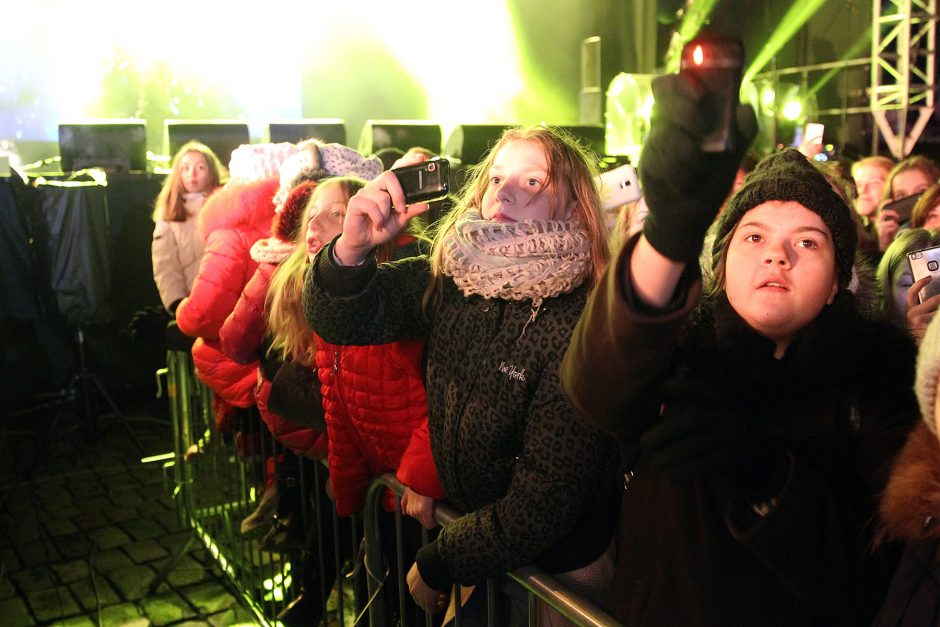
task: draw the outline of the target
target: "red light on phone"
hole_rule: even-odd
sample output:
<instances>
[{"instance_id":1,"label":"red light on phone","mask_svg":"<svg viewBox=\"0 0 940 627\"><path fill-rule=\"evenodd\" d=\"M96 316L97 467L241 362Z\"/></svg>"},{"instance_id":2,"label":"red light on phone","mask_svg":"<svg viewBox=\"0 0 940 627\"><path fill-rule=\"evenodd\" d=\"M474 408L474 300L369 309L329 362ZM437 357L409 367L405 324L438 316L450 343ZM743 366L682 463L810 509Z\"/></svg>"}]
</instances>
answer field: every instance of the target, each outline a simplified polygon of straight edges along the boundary
<instances>
[{"instance_id":1,"label":"red light on phone","mask_svg":"<svg viewBox=\"0 0 940 627\"><path fill-rule=\"evenodd\" d=\"M692 55L692 59L695 65L701 65L704 60L704 53L702 49L701 45L696 45L693 51Z\"/></svg>"}]
</instances>

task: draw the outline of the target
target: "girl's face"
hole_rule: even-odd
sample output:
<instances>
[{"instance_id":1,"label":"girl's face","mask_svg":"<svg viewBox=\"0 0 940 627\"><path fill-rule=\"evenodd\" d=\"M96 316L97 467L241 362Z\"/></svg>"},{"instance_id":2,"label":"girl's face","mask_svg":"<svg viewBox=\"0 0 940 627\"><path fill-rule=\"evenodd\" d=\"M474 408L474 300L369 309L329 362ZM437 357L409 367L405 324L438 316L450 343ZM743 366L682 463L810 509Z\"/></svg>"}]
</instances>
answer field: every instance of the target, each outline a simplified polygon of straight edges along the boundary
<instances>
[{"instance_id":1,"label":"girl's face","mask_svg":"<svg viewBox=\"0 0 940 627\"><path fill-rule=\"evenodd\" d=\"M179 173L186 193L191 193L206 192L210 182L210 172L208 164L205 157L202 153L195 151L190 151L183 155L179 162Z\"/></svg>"},{"instance_id":2,"label":"girl's face","mask_svg":"<svg viewBox=\"0 0 940 627\"><path fill-rule=\"evenodd\" d=\"M893 287L892 294L894 301L894 306L900 320L906 320L908 291L913 283L913 274L912 276L910 265L905 255L895 266L892 272L891 279Z\"/></svg>"},{"instance_id":3,"label":"girl's face","mask_svg":"<svg viewBox=\"0 0 940 627\"><path fill-rule=\"evenodd\" d=\"M768 201L748 211L738 224L728 245L725 270L725 290L730 304L746 323L759 333L777 344L775 356L781 358L792 340L817 317L824 307L832 302L838 289L838 277L835 261L835 250L830 231L819 215L793 201Z\"/></svg>"},{"instance_id":4,"label":"girl's face","mask_svg":"<svg viewBox=\"0 0 940 627\"><path fill-rule=\"evenodd\" d=\"M891 192L892 200L898 200L922 192L928 188L934 181L930 181L928 175L920 170L914 169L909 169L896 174L892 180L892 187Z\"/></svg>"},{"instance_id":5,"label":"girl's face","mask_svg":"<svg viewBox=\"0 0 940 627\"><path fill-rule=\"evenodd\" d=\"M313 201L308 209L308 220L305 239L308 260L312 262L315 256L324 245L332 240L342 232L344 218L346 211L346 201L340 184L330 184L317 188Z\"/></svg>"},{"instance_id":6,"label":"girl's face","mask_svg":"<svg viewBox=\"0 0 940 627\"><path fill-rule=\"evenodd\" d=\"M509 140L498 150L488 174L488 181L481 205L483 219L498 222L511 223L528 220L568 219L571 214L571 205L563 207L552 189L548 189L548 161L543 149L537 142L528 140ZM537 195L544 188L544 193Z\"/></svg>"},{"instance_id":7,"label":"girl's face","mask_svg":"<svg viewBox=\"0 0 940 627\"><path fill-rule=\"evenodd\" d=\"M855 204L855 208L858 214L864 216L869 216L873 214L879 204L888 173L882 166L875 164L867 164L858 168L854 175L854 180L857 191L857 198Z\"/></svg>"},{"instance_id":8,"label":"girl's face","mask_svg":"<svg viewBox=\"0 0 940 627\"><path fill-rule=\"evenodd\" d=\"M923 228L932 229L940 229L940 203L937 203L925 214Z\"/></svg>"}]
</instances>

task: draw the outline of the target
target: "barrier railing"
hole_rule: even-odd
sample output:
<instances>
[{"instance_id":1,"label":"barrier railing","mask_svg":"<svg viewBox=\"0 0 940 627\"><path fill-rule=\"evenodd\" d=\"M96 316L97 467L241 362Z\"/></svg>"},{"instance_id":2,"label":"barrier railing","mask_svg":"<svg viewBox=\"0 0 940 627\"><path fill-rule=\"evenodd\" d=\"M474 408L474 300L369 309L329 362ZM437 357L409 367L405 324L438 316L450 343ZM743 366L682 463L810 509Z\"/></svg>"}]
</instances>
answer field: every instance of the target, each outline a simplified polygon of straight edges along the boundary
<instances>
[{"instance_id":1,"label":"barrier railing","mask_svg":"<svg viewBox=\"0 0 940 627\"><path fill-rule=\"evenodd\" d=\"M164 465L166 479L178 504L181 521L194 531L188 543L165 566L150 586L154 591L183 556L199 541L209 553L262 625L280 625L279 616L303 590L307 607L301 624L365 624L380 627L395 624L439 624L415 608L404 579L414 557L405 555L402 530L421 527L410 518L403 520L399 503L404 488L390 473L376 478L368 491L362 517L338 518L325 490L328 473L320 462L295 458L273 439L254 413L245 411L233 434L221 435L214 425L212 392L196 379L190 354L170 351L167 364L167 390L173 424L174 458ZM527 566L487 582L476 594L486 593L487 625L502 625L506 616L498 614L497 604L507 602L507 589L517 604L523 598L529 624L536 625L540 600L578 626L620 625L617 621L534 566ZM273 489L271 475L290 478L277 484L280 497L278 516L261 516L264 524L246 531L242 522L265 507L264 491ZM445 526L462 515L443 502L435 505L436 521ZM381 496L389 488L397 497L395 514L382 514ZM466 624L460 604L456 604L455 624ZM419 545L429 542L429 532L421 528ZM292 508L282 506L290 493Z\"/></svg>"},{"instance_id":2,"label":"barrier railing","mask_svg":"<svg viewBox=\"0 0 940 627\"><path fill-rule=\"evenodd\" d=\"M621 623L593 604L573 593L548 574L536 567L529 565L517 569L504 575L502 582L491 579L485 583L487 626L501 625L497 618L496 601L508 582L526 593L528 624L536 625L536 599L544 602L575 625L586 627L617 626ZM377 526L382 495L387 487L396 494L395 529L395 557L398 562L396 571L399 575L397 586L400 616L405 614L407 587L403 576L410 564L402 562L403 553L402 522L400 499L404 492L404 486L391 474L385 474L375 479L367 495L363 511L366 539L366 560L370 598L376 598L369 606L370 625L377 627L388 624L387 608L383 606L382 597L376 594L384 582L377 574L382 572L383 548ZM445 503L438 502L435 506L435 519L444 527L459 518L462 514ZM458 627L464 623L460 603L456 603L454 621ZM422 542L427 543L429 534L422 528ZM430 617L425 617L425 624L429 626L433 623Z\"/></svg>"},{"instance_id":3,"label":"barrier railing","mask_svg":"<svg viewBox=\"0 0 940 627\"><path fill-rule=\"evenodd\" d=\"M243 424L236 425L236 433L223 435L214 426L211 391L196 379L189 353L168 352L167 387L173 425L174 459L165 464L165 474L177 503L182 522L193 530L190 540L164 568L150 586L154 591L182 557L199 541L208 551L262 625L278 625L278 616L302 591L302 582L306 581L305 617L326 617L329 623L344 622L346 614L355 613L354 578L345 575L352 570L362 534L360 521L355 517L339 521L323 489L328 474L321 463L309 460L297 460L296 468L288 468L291 456L270 435L255 415L246 410L242 415ZM293 497L290 517L277 518L265 501L264 490L275 490L271 475L290 478L278 484L279 510L283 512L288 491ZM261 507L265 512L249 530L242 527L246 518L259 513Z\"/></svg>"}]
</instances>

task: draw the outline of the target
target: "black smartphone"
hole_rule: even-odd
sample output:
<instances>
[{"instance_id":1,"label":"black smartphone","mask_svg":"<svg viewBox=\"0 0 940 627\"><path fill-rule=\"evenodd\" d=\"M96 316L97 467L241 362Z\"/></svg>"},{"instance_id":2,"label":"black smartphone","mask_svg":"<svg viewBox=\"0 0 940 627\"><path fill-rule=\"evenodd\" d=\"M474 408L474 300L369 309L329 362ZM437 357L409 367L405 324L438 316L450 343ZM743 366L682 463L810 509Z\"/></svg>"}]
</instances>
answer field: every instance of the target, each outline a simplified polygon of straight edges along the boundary
<instances>
[{"instance_id":1,"label":"black smartphone","mask_svg":"<svg viewBox=\"0 0 940 627\"><path fill-rule=\"evenodd\" d=\"M701 104L710 131L703 139L701 147L704 152L717 153L733 150L735 137L733 131L742 77L744 58L744 46L740 39L710 33L705 33L688 42L683 48L680 60L680 72L706 91Z\"/></svg>"},{"instance_id":2,"label":"black smartphone","mask_svg":"<svg viewBox=\"0 0 940 627\"><path fill-rule=\"evenodd\" d=\"M898 224L904 224L910 222L912 215L912 211L914 207L920 199L923 192L922 192L899 199L883 206L882 211L890 210L898 213Z\"/></svg>"},{"instance_id":3,"label":"black smartphone","mask_svg":"<svg viewBox=\"0 0 940 627\"><path fill-rule=\"evenodd\" d=\"M404 192L406 203L411 204L428 202L446 197L449 191L449 162L445 159L435 158L424 162L408 166L399 167L391 170L397 178Z\"/></svg>"}]
</instances>

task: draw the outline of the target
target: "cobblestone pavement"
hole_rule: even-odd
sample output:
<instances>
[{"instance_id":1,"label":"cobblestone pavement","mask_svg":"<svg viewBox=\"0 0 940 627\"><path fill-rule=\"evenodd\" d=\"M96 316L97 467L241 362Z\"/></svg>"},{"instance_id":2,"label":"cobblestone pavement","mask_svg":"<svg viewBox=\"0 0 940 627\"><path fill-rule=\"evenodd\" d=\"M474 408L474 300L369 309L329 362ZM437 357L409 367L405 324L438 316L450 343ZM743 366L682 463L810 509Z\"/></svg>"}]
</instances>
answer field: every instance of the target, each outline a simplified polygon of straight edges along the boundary
<instances>
[{"instance_id":1,"label":"cobblestone pavement","mask_svg":"<svg viewBox=\"0 0 940 627\"><path fill-rule=\"evenodd\" d=\"M55 407L3 416L0 434L0 626L9 627L40 625L90 626L257 625L253 615L243 607L204 549L194 548L176 562L163 583L151 591L151 584L164 565L179 553L191 534L181 526L175 504L165 483L162 462L141 463L142 456L118 419L103 416L92 439L76 408L69 405L51 436L47 435ZM126 411L127 422L149 455L171 452L173 438L164 404L138 397L115 400L138 407Z\"/></svg>"}]
</instances>

